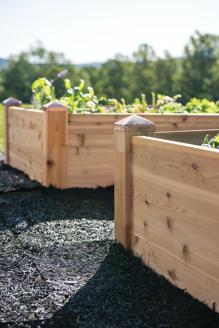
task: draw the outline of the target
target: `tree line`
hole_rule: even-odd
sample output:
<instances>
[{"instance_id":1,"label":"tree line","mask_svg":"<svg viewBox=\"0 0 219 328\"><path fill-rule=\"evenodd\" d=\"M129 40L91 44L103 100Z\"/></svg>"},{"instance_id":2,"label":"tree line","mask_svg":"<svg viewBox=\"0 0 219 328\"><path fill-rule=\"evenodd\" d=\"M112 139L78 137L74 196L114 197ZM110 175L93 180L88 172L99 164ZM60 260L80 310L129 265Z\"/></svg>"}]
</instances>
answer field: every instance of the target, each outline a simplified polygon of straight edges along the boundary
<instances>
[{"instance_id":1,"label":"tree line","mask_svg":"<svg viewBox=\"0 0 219 328\"><path fill-rule=\"evenodd\" d=\"M181 102L187 102L191 97L206 98L216 101L219 100L219 36L210 34L203 34L196 32L190 38L183 51L182 57L175 58L167 51L163 58L158 57L152 47L147 44L143 44L129 57L119 54L112 59L108 60L99 66L89 66L77 67L67 60L62 53L47 51L40 43L26 52L10 57L7 67L0 71L0 101L10 96L16 97L27 103L31 102L31 85L33 81L40 77L44 76L53 81L58 93L57 96L61 96L64 90L64 86L63 79L58 76L61 71L66 70L67 74L66 78L70 79L73 83L77 84L80 79L84 79L87 84L93 87L97 95L109 98L124 99L128 103L132 102L135 98L140 96L143 92L150 103L151 96L151 92L164 94L172 97L177 94L182 94Z\"/></svg>"}]
</instances>

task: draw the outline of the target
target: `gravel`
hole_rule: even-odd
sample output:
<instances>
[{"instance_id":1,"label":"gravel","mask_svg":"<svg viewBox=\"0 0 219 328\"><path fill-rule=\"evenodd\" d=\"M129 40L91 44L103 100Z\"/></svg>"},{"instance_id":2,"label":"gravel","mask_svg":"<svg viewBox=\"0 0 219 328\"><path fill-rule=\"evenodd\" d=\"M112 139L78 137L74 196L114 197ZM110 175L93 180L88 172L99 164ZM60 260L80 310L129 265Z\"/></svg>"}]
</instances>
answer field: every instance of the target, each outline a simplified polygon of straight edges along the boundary
<instances>
[{"instance_id":1,"label":"gravel","mask_svg":"<svg viewBox=\"0 0 219 328\"><path fill-rule=\"evenodd\" d=\"M71 327L92 328L124 327L177 328L219 328L219 315L215 313L183 291L176 288L141 263L141 261L115 243L114 238L113 203L113 188L91 190L87 189L80 189L58 190L51 188L44 188L20 172L12 169L0 162L0 327L48 327L67 328Z\"/></svg>"}]
</instances>

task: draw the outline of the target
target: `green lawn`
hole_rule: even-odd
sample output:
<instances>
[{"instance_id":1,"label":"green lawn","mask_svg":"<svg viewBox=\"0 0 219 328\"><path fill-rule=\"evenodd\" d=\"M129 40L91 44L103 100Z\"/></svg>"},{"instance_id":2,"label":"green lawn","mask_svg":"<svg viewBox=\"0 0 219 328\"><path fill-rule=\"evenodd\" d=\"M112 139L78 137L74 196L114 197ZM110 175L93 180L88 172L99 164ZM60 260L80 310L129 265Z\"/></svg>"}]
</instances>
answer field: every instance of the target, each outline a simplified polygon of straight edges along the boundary
<instances>
[{"instance_id":1,"label":"green lawn","mask_svg":"<svg viewBox=\"0 0 219 328\"><path fill-rule=\"evenodd\" d=\"M4 151L3 150L3 107L1 103L0 105L0 152Z\"/></svg>"}]
</instances>

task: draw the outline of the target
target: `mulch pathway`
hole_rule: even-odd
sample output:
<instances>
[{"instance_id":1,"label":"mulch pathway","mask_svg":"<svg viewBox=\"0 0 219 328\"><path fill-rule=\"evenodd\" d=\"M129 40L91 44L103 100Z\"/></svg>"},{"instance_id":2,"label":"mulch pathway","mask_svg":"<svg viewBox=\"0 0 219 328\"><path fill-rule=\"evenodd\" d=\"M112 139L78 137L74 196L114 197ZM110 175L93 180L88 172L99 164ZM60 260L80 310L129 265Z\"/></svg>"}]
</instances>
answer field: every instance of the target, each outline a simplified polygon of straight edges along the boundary
<instances>
[{"instance_id":1,"label":"mulch pathway","mask_svg":"<svg viewBox=\"0 0 219 328\"><path fill-rule=\"evenodd\" d=\"M219 328L219 316L184 292L174 287L165 280L143 265L140 260L136 258L116 244L114 240L113 199L113 188L91 190L81 189L58 190L51 188L45 189L37 183L29 180L24 174L12 169L0 162L0 327L55 327L110 328L119 327L182 328Z\"/></svg>"}]
</instances>

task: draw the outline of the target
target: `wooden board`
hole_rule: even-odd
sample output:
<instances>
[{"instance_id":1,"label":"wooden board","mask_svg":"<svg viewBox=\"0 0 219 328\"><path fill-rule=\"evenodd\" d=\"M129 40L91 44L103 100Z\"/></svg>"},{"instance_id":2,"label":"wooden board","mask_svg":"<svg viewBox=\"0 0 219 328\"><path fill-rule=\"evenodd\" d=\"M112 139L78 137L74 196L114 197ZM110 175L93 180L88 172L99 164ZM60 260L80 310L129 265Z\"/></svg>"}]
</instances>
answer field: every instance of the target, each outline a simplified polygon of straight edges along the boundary
<instances>
[{"instance_id":1,"label":"wooden board","mask_svg":"<svg viewBox=\"0 0 219 328\"><path fill-rule=\"evenodd\" d=\"M100 186L105 187L113 184L114 168L114 153L112 147L105 147L101 146L97 147L92 146L86 147L68 147L67 151L68 155L67 179L67 183L66 187L78 187L95 188Z\"/></svg>"},{"instance_id":2,"label":"wooden board","mask_svg":"<svg viewBox=\"0 0 219 328\"><path fill-rule=\"evenodd\" d=\"M173 131L194 130L215 129L219 129L219 115L217 114L155 114L137 114L155 123L157 132L162 131ZM117 121L132 114L114 114L69 114L69 129L77 133L96 133L96 131L105 131L105 133L113 133L113 124Z\"/></svg>"},{"instance_id":3,"label":"wooden board","mask_svg":"<svg viewBox=\"0 0 219 328\"><path fill-rule=\"evenodd\" d=\"M8 139L9 159L9 163L11 166L23 171L31 177L29 178L42 182L43 178L43 111L25 110L21 108L10 107L8 110Z\"/></svg>"},{"instance_id":4,"label":"wooden board","mask_svg":"<svg viewBox=\"0 0 219 328\"><path fill-rule=\"evenodd\" d=\"M131 238L132 248L135 254L143 258L145 263L164 276L177 286L188 290L193 296L206 303L212 308L219 312L219 238L219 172L218 168L219 158L219 151L165 140L145 137L133 137L133 155L132 170L133 192L133 200Z\"/></svg>"},{"instance_id":5,"label":"wooden board","mask_svg":"<svg viewBox=\"0 0 219 328\"><path fill-rule=\"evenodd\" d=\"M209 138L213 138L215 135L219 134L219 130L217 129L209 129L207 130L201 130L181 131L157 132L155 136L157 138L169 140L186 143L197 145L201 145L203 143L204 139L208 134Z\"/></svg>"},{"instance_id":6,"label":"wooden board","mask_svg":"<svg viewBox=\"0 0 219 328\"><path fill-rule=\"evenodd\" d=\"M67 167L68 159L67 155L68 133L67 125L68 121L67 107L58 105L55 103L49 107L45 108L44 117L44 132L43 130L44 137L43 144L44 142L43 153L44 160L43 175L43 182L45 186L51 185L61 189L66 188L67 180Z\"/></svg>"},{"instance_id":7,"label":"wooden board","mask_svg":"<svg viewBox=\"0 0 219 328\"><path fill-rule=\"evenodd\" d=\"M44 185L52 184L61 188L74 187L85 187L108 186L113 184L114 180L114 138L113 127L115 122L129 115L126 114L68 114L68 124L64 117L62 124L60 119L55 119L56 114L53 115L55 124L66 125L62 132L55 129L51 133L51 127L47 129L46 117L45 112L29 109L14 107L9 108L8 140L9 156L9 161L11 165L23 171L32 178L44 183ZM140 114L144 117L156 123L156 131L179 131L187 129L210 129L219 127L219 115L195 115L167 114L163 115L157 114ZM175 136L180 140L183 134ZM194 137L186 135L186 140ZM171 138L172 136L166 134L165 138ZM51 134L51 141L46 139ZM48 148L47 140L50 144ZM60 157L63 161L58 161ZM63 137L58 138L58 135Z\"/></svg>"},{"instance_id":8,"label":"wooden board","mask_svg":"<svg viewBox=\"0 0 219 328\"><path fill-rule=\"evenodd\" d=\"M135 255L141 257L144 263L152 268L153 270L167 278L170 282L179 288L184 289L190 293L195 298L199 300L207 305L213 310L218 312L218 298L219 290L217 282L210 278L206 275L204 275L198 270L194 266L192 267L186 264L178 258L174 257L171 253L165 251L156 244L139 238L135 244L134 251Z\"/></svg>"},{"instance_id":9,"label":"wooden board","mask_svg":"<svg viewBox=\"0 0 219 328\"><path fill-rule=\"evenodd\" d=\"M113 173L114 153L112 148L114 144L114 136L113 127L115 122L127 116L127 114L69 114L68 121L68 148L73 147L72 151L69 152L68 160L67 186L70 187L77 186L76 182L77 180L78 186L88 186L92 187L97 186L105 186L113 184ZM142 116L156 123L156 130L161 131L190 129L194 130L203 128L210 129L219 127L219 115L172 115L142 114ZM84 147L92 147L93 156L81 157ZM186 134L186 141L190 138L197 140L197 137L200 141L204 133L200 132L194 137L194 134ZM184 134L173 136L179 139L185 138ZM174 135L163 135L164 138L170 138ZM104 171L105 169L105 178L103 178ZM75 156L75 151L78 154ZM85 180L83 182L83 175ZM100 151L102 155L100 157Z\"/></svg>"}]
</instances>

